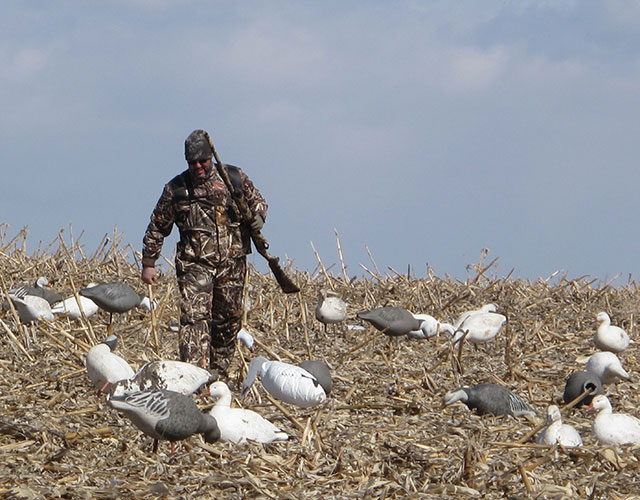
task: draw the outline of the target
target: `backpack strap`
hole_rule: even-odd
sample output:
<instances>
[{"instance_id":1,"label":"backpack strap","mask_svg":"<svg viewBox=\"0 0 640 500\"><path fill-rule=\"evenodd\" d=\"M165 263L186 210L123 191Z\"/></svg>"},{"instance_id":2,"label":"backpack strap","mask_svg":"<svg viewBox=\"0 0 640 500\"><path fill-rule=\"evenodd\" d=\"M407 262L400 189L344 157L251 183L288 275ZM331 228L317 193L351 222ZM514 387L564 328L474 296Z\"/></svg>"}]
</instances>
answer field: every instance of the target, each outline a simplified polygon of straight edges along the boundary
<instances>
[{"instance_id":1,"label":"backpack strap","mask_svg":"<svg viewBox=\"0 0 640 500\"><path fill-rule=\"evenodd\" d=\"M242 179L240 173L240 169L236 166L225 164L230 179L235 192L237 193L241 192L242 188Z\"/></svg>"}]
</instances>

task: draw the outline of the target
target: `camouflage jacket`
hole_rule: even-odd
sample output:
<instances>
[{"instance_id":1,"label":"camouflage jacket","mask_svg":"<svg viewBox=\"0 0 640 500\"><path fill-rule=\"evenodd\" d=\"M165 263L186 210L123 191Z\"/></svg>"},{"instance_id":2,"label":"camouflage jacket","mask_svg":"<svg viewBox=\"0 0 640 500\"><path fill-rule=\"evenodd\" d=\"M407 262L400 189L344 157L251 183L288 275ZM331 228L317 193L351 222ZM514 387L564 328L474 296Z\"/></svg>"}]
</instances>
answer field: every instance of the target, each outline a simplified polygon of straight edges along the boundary
<instances>
[{"instance_id":1,"label":"camouflage jacket","mask_svg":"<svg viewBox=\"0 0 640 500\"><path fill-rule=\"evenodd\" d=\"M177 259L215 266L230 257L234 258L244 256L251 252L250 234L247 225L242 223L237 209L229 191L214 166L209 177L195 185L192 181L187 169L166 184L153 212L143 239L143 266L153 266L160 255L164 239L170 234L174 224L179 228L180 236L177 251ZM229 166L230 177L241 186L246 200L253 214L260 214L265 220L268 206L258 190L242 170L235 167ZM231 175L234 168L236 175Z\"/></svg>"}]
</instances>

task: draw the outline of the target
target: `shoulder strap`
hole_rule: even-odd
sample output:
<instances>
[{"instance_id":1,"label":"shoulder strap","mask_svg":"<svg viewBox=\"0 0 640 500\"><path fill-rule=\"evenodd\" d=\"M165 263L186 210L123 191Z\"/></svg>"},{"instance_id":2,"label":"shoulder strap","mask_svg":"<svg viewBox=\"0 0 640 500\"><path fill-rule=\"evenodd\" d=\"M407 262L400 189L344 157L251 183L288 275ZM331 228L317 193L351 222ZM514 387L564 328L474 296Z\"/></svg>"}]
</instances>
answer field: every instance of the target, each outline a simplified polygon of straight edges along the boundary
<instances>
[{"instance_id":1,"label":"shoulder strap","mask_svg":"<svg viewBox=\"0 0 640 500\"><path fill-rule=\"evenodd\" d=\"M169 183L174 194L174 198L179 199L193 198L193 188L190 176L188 175L188 171L185 171L173 178Z\"/></svg>"}]
</instances>

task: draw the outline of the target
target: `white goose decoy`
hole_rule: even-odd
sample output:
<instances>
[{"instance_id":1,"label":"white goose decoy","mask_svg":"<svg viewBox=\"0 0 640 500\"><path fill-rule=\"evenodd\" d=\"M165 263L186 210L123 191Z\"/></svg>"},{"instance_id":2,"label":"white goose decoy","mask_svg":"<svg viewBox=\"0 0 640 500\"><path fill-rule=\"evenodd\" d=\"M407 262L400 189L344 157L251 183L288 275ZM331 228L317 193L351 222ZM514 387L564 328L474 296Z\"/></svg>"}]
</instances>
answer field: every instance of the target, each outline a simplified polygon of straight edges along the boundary
<instances>
[{"instance_id":1,"label":"white goose decoy","mask_svg":"<svg viewBox=\"0 0 640 500\"><path fill-rule=\"evenodd\" d=\"M140 430L154 439L153 451L157 450L158 440L169 440L172 444L173 453L175 441L186 439L195 434L202 434L206 443L216 442L220 437L220 430L214 417L201 411L191 398L182 394L167 390L151 389L144 391L139 391L110 396L107 401L110 406L122 413Z\"/></svg>"},{"instance_id":2,"label":"white goose decoy","mask_svg":"<svg viewBox=\"0 0 640 500\"><path fill-rule=\"evenodd\" d=\"M347 303L341 299L337 293L330 290L322 289L318 292L318 300L315 312L315 318L323 324L326 332L327 324L334 324L339 323L345 320L347 315Z\"/></svg>"},{"instance_id":3,"label":"white goose decoy","mask_svg":"<svg viewBox=\"0 0 640 500\"><path fill-rule=\"evenodd\" d=\"M109 384L115 384L119 381L129 379L134 376L134 370L124 359L112 352L116 347L118 340L116 336L111 335L102 342L92 347L87 354L85 360L88 375L94 387L98 390L98 394L104 391Z\"/></svg>"},{"instance_id":4,"label":"white goose decoy","mask_svg":"<svg viewBox=\"0 0 640 500\"><path fill-rule=\"evenodd\" d=\"M316 377L301 367L278 361L269 361L263 357L253 358L249 366L248 372L243 382L242 397L244 397L256 379L257 375L260 375L263 387L275 398L293 405L306 408L322 403L326 400L326 393Z\"/></svg>"},{"instance_id":5,"label":"white goose decoy","mask_svg":"<svg viewBox=\"0 0 640 500\"><path fill-rule=\"evenodd\" d=\"M454 344L464 337L468 341L475 344L486 342L494 338L502 328L506 321L506 317L498 313L487 311L485 312L478 312L468 315L462 322L456 330L456 332L451 340Z\"/></svg>"},{"instance_id":6,"label":"white goose decoy","mask_svg":"<svg viewBox=\"0 0 640 500\"><path fill-rule=\"evenodd\" d=\"M572 425L562 423L561 413L557 405L550 405L547 410L547 426L539 435L536 442L539 444L553 445L558 444L564 447L575 447L582 446L583 442L581 437L577 430Z\"/></svg>"},{"instance_id":7,"label":"white goose decoy","mask_svg":"<svg viewBox=\"0 0 640 500\"><path fill-rule=\"evenodd\" d=\"M110 333L112 326L113 313L124 313L138 306L144 306L147 310L151 310L152 306L148 297L142 294L137 293L127 284L123 282L114 282L110 283L104 283L81 289L79 294L88 298L95 302L100 308L110 313L110 318L108 330Z\"/></svg>"},{"instance_id":8,"label":"white goose decoy","mask_svg":"<svg viewBox=\"0 0 640 500\"><path fill-rule=\"evenodd\" d=\"M608 351L616 353L624 351L633 341L629 337L626 331L617 326L611 325L611 321L609 315L605 312L599 312L596 317L599 326L594 337L594 342L597 348L603 351Z\"/></svg>"},{"instance_id":9,"label":"white goose decoy","mask_svg":"<svg viewBox=\"0 0 640 500\"><path fill-rule=\"evenodd\" d=\"M479 309L475 310L466 311L459 315L455 321L453 326L456 330L460 328L463 322L471 316L477 314L482 313L495 312L497 308L495 304L489 303L491 304L486 304L480 307Z\"/></svg>"},{"instance_id":10,"label":"white goose decoy","mask_svg":"<svg viewBox=\"0 0 640 500\"><path fill-rule=\"evenodd\" d=\"M624 369L618 357L612 352L604 351L602 352L598 352L589 357L586 366L586 371L599 377L603 386L608 384L617 383L623 380L630 381L630 376Z\"/></svg>"},{"instance_id":11,"label":"white goose decoy","mask_svg":"<svg viewBox=\"0 0 640 500\"><path fill-rule=\"evenodd\" d=\"M136 373L126 380L121 380L114 389L113 394L119 394L152 389L165 389L185 395L190 395L195 393L202 387L212 382L212 374L207 370L190 363L174 360L157 360L145 364Z\"/></svg>"},{"instance_id":12,"label":"white goose decoy","mask_svg":"<svg viewBox=\"0 0 640 500\"><path fill-rule=\"evenodd\" d=\"M252 335L243 328L241 328L238 332L236 336L239 341L252 352L254 351L254 339Z\"/></svg>"},{"instance_id":13,"label":"white goose decoy","mask_svg":"<svg viewBox=\"0 0 640 500\"><path fill-rule=\"evenodd\" d=\"M228 441L238 444L244 444L248 441L255 441L261 443L268 443L278 440L287 440L289 436L272 423L254 411L240 408L231 408L232 395L227 385L220 380L210 385L209 390L209 396L219 398L209 414L214 417L220 430L220 441Z\"/></svg>"},{"instance_id":14,"label":"white goose decoy","mask_svg":"<svg viewBox=\"0 0 640 500\"><path fill-rule=\"evenodd\" d=\"M619 413L613 413L611 404L608 398L604 395L598 395L593 398L588 410L599 410L599 411L592 425L592 430L597 440L604 444L614 445L635 444L640 444L640 419L630 415Z\"/></svg>"},{"instance_id":15,"label":"white goose decoy","mask_svg":"<svg viewBox=\"0 0 640 500\"><path fill-rule=\"evenodd\" d=\"M75 296L71 296L55 304L52 308L52 313L61 315L76 320L82 317L80 306L81 306L87 318L95 314L99 309L98 305L90 299L84 296L78 295L79 304Z\"/></svg>"},{"instance_id":16,"label":"white goose decoy","mask_svg":"<svg viewBox=\"0 0 640 500\"><path fill-rule=\"evenodd\" d=\"M453 325L445 322L441 322L429 314L423 313L413 314L415 318L422 322L419 328L408 333L408 337L419 339L427 339L436 336L437 334L445 332L452 336L455 331Z\"/></svg>"},{"instance_id":17,"label":"white goose decoy","mask_svg":"<svg viewBox=\"0 0 640 500\"><path fill-rule=\"evenodd\" d=\"M54 317L49 302L43 298L35 295L31 295L19 291L14 294L10 294L9 296L17 312L21 323L31 323L42 319L50 321L53 321Z\"/></svg>"},{"instance_id":18,"label":"white goose decoy","mask_svg":"<svg viewBox=\"0 0 640 500\"><path fill-rule=\"evenodd\" d=\"M495 415L511 415L515 417L527 415L535 416L535 410L515 393L504 387L499 385L488 383L484 383L471 387L462 387L448 392L444 397L444 405L448 406L458 401L462 401L469 409L475 409L478 415L490 414Z\"/></svg>"},{"instance_id":19,"label":"white goose decoy","mask_svg":"<svg viewBox=\"0 0 640 500\"><path fill-rule=\"evenodd\" d=\"M312 360L306 360L299 363L297 365L307 371L316 378L324 390L326 396L328 396L332 390L333 386L333 380L331 376L329 368L325 362L313 358Z\"/></svg>"}]
</instances>

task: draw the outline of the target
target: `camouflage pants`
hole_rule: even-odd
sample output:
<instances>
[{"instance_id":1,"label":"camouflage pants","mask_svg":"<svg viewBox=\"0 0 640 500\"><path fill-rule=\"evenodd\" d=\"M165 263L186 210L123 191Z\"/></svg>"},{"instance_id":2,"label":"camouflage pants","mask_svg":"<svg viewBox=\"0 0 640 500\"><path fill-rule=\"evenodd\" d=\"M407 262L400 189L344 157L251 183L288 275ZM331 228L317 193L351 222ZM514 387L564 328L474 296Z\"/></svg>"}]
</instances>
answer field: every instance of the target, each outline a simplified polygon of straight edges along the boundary
<instances>
[{"instance_id":1,"label":"camouflage pants","mask_svg":"<svg viewBox=\"0 0 640 500\"><path fill-rule=\"evenodd\" d=\"M189 362L204 368L209 368L213 375L220 377L227 377L227 371L235 351L235 337L241 326L243 293L246 268L246 257L234 259L231 258L213 268L191 262L187 262L176 259L176 272L181 295L180 306L179 354L182 361Z\"/></svg>"}]
</instances>

